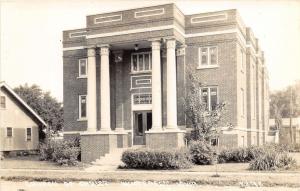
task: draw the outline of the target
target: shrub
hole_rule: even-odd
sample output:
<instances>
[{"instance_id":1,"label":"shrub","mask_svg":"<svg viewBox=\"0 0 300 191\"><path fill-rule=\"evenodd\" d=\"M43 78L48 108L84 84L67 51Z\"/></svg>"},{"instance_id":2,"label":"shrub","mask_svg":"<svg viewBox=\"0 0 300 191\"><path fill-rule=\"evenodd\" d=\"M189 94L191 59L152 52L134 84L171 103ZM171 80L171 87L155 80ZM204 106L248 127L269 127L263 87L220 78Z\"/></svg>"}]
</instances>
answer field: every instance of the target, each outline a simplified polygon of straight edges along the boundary
<instances>
[{"instance_id":1,"label":"shrub","mask_svg":"<svg viewBox=\"0 0 300 191\"><path fill-rule=\"evenodd\" d=\"M202 141L191 141L189 147L190 152L192 160L192 161L194 164L203 165L213 164L216 160L217 158L216 151L209 143Z\"/></svg>"},{"instance_id":2,"label":"shrub","mask_svg":"<svg viewBox=\"0 0 300 191\"><path fill-rule=\"evenodd\" d=\"M61 165L77 165L78 161L77 160L78 154L79 156L80 151L79 147L75 146L73 141L62 141L60 142L56 142L58 143L54 145L54 150L52 154L52 159L55 163L56 162Z\"/></svg>"},{"instance_id":3,"label":"shrub","mask_svg":"<svg viewBox=\"0 0 300 191\"><path fill-rule=\"evenodd\" d=\"M41 160L50 160L55 162L61 165L77 165L78 161L77 160L80 153L80 148L78 145L78 141L74 140L70 141L62 140L50 140L45 143L41 143L39 147L40 159Z\"/></svg>"},{"instance_id":4,"label":"shrub","mask_svg":"<svg viewBox=\"0 0 300 191\"><path fill-rule=\"evenodd\" d=\"M141 149L137 149L133 150L128 150L123 152L121 161L122 160L125 164L126 169L127 168L144 169L174 169L189 168L191 165L188 150L184 149L174 150L161 150Z\"/></svg>"},{"instance_id":5,"label":"shrub","mask_svg":"<svg viewBox=\"0 0 300 191\"><path fill-rule=\"evenodd\" d=\"M220 152L218 156L218 162L221 163L237 162L238 163L250 162L252 160L262 155L266 152L272 152L283 153L288 150L283 145L273 144L266 144L268 145L260 146L254 146L239 148L234 148L228 149L230 148L222 149Z\"/></svg>"},{"instance_id":6,"label":"shrub","mask_svg":"<svg viewBox=\"0 0 300 191\"><path fill-rule=\"evenodd\" d=\"M39 146L39 156L40 160L51 160L52 158L52 154L54 150L51 143L40 143Z\"/></svg>"},{"instance_id":7,"label":"shrub","mask_svg":"<svg viewBox=\"0 0 300 191\"><path fill-rule=\"evenodd\" d=\"M273 170L280 169L285 168L283 169L288 169L292 168L296 166L296 161L291 157L287 156L287 154L285 153L279 153L275 151L268 151L263 154L260 155L255 159L251 161L249 166L251 170Z\"/></svg>"}]
</instances>

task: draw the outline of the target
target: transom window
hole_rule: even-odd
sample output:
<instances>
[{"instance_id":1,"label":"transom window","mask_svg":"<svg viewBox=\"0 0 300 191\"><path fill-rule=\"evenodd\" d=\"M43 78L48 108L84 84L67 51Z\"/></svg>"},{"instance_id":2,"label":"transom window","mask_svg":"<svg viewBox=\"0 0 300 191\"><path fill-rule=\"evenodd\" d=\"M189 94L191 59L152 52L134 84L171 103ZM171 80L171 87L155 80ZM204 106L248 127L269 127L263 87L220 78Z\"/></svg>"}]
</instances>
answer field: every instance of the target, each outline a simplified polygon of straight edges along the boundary
<instances>
[{"instance_id":1,"label":"transom window","mask_svg":"<svg viewBox=\"0 0 300 191\"><path fill-rule=\"evenodd\" d=\"M85 95L79 95L79 119L85 119L87 116L87 108L86 110L87 104L87 96Z\"/></svg>"},{"instance_id":2,"label":"transom window","mask_svg":"<svg viewBox=\"0 0 300 191\"><path fill-rule=\"evenodd\" d=\"M6 136L8 137L12 137L13 132L11 131L13 131L12 128L13 127L7 127L6 130Z\"/></svg>"},{"instance_id":3,"label":"transom window","mask_svg":"<svg viewBox=\"0 0 300 191\"><path fill-rule=\"evenodd\" d=\"M31 140L32 134L32 128L26 128L26 140L29 141Z\"/></svg>"},{"instance_id":4,"label":"transom window","mask_svg":"<svg viewBox=\"0 0 300 191\"><path fill-rule=\"evenodd\" d=\"M79 77L87 77L87 59L79 59Z\"/></svg>"},{"instance_id":5,"label":"transom window","mask_svg":"<svg viewBox=\"0 0 300 191\"><path fill-rule=\"evenodd\" d=\"M152 94L150 93L139 93L137 94L133 94L133 103L136 104L152 104Z\"/></svg>"},{"instance_id":6,"label":"transom window","mask_svg":"<svg viewBox=\"0 0 300 191\"><path fill-rule=\"evenodd\" d=\"M140 53L133 53L131 56L131 71L134 72L142 72L151 71L152 69L151 52L142 52Z\"/></svg>"},{"instance_id":7,"label":"transom window","mask_svg":"<svg viewBox=\"0 0 300 191\"><path fill-rule=\"evenodd\" d=\"M6 97L4 96L0 96L0 108L1 108L5 109L6 107Z\"/></svg>"},{"instance_id":8,"label":"transom window","mask_svg":"<svg viewBox=\"0 0 300 191\"><path fill-rule=\"evenodd\" d=\"M218 50L216 46L211 46L213 47L200 47L199 50L199 66L200 68L214 66L218 65L218 64L217 58Z\"/></svg>"},{"instance_id":9,"label":"transom window","mask_svg":"<svg viewBox=\"0 0 300 191\"><path fill-rule=\"evenodd\" d=\"M207 110L212 111L210 110L215 110L217 106L218 102L218 88L216 87L203 87L205 88L201 88L201 97L204 104L205 102L207 109Z\"/></svg>"}]
</instances>

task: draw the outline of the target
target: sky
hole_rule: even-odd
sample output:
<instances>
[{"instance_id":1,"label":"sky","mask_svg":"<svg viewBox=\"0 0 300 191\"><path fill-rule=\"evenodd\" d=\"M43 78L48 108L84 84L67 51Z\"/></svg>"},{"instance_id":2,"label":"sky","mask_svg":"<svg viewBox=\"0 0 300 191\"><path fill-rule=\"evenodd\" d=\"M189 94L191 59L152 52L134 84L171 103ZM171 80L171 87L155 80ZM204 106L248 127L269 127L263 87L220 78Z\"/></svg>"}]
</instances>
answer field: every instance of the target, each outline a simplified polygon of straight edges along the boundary
<instances>
[{"instance_id":1,"label":"sky","mask_svg":"<svg viewBox=\"0 0 300 191\"><path fill-rule=\"evenodd\" d=\"M50 91L53 96L62 102L63 94L63 73L62 50L62 31L67 30L85 27L86 15L88 15L127 9L169 3L174 2L184 14L190 14L229 9L238 9L239 12L246 26L251 27L261 46L265 53L265 61L269 71L270 85L270 90L279 90L291 84L300 79L300 1L292 0L280 1L272 0L242 0L229 1L207 0L187 0L175 1L167 0L163 1L155 0L150 1L134 0L121 0L45 0L41 1L33 0L0 0L0 81L5 80L12 88L26 83L39 85L45 91Z\"/></svg>"}]
</instances>

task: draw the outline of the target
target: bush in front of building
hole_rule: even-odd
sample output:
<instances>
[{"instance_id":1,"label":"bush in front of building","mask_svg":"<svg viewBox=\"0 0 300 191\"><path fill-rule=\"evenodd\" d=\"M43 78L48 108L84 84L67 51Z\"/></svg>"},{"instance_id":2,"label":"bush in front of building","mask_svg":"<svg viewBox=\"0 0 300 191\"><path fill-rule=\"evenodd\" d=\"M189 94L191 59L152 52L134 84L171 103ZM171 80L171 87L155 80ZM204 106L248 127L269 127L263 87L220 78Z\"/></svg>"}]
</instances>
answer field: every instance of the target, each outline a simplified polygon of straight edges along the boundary
<instances>
[{"instance_id":1,"label":"bush in front of building","mask_svg":"<svg viewBox=\"0 0 300 191\"><path fill-rule=\"evenodd\" d=\"M251 161L250 160L249 169L252 170L269 170L286 169L290 169L296 167L296 160L291 157L286 154L288 153L279 153L273 150L274 151L268 151L260 155L256 158Z\"/></svg>"},{"instance_id":2,"label":"bush in front of building","mask_svg":"<svg viewBox=\"0 0 300 191\"><path fill-rule=\"evenodd\" d=\"M251 147L247 147L231 148L225 148L220 150L218 157L218 162L221 163L242 163L249 162L264 152L264 147L252 146Z\"/></svg>"},{"instance_id":3,"label":"bush in front of building","mask_svg":"<svg viewBox=\"0 0 300 191\"><path fill-rule=\"evenodd\" d=\"M64 165L66 166L71 165L73 166L78 164L78 157L80 153L80 149L79 144L77 140L50 140L45 143L41 143L39 147L40 160L44 160L53 161L59 164L60 165Z\"/></svg>"},{"instance_id":4,"label":"bush in front of building","mask_svg":"<svg viewBox=\"0 0 300 191\"><path fill-rule=\"evenodd\" d=\"M181 148L183 149L165 150L142 149L127 150L123 152L121 160L125 164L125 168L142 169L176 169L189 168L191 167L191 163L189 153L187 149Z\"/></svg>"},{"instance_id":5,"label":"bush in front of building","mask_svg":"<svg viewBox=\"0 0 300 191\"><path fill-rule=\"evenodd\" d=\"M205 141L191 141L189 145L189 149L191 157L193 163L199 165L210 165L215 163L217 159L217 154L215 148Z\"/></svg>"}]
</instances>

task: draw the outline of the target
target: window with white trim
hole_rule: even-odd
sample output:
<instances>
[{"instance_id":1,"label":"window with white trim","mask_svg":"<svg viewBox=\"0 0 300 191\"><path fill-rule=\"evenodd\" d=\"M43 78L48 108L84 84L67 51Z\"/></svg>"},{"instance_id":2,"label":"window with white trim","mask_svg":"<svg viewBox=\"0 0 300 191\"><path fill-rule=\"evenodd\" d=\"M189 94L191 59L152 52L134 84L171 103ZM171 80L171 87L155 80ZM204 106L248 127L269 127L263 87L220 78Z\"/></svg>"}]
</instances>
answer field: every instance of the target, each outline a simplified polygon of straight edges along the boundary
<instances>
[{"instance_id":1,"label":"window with white trim","mask_svg":"<svg viewBox=\"0 0 300 191\"><path fill-rule=\"evenodd\" d=\"M13 131L12 127L7 127L6 130L6 136L8 137L12 137L13 135Z\"/></svg>"},{"instance_id":2,"label":"window with white trim","mask_svg":"<svg viewBox=\"0 0 300 191\"><path fill-rule=\"evenodd\" d=\"M131 71L134 72L144 72L151 71L152 69L151 52L142 52L140 53L132 53L131 56Z\"/></svg>"},{"instance_id":3,"label":"window with white trim","mask_svg":"<svg viewBox=\"0 0 300 191\"><path fill-rule=\"evenodd\" d=\"M0 96L0 108L5 109L6 107L6 97L4 96Z\"/></svg>"},{"instance_id":4,"label":"window with white trim","mask_svg":"<svg viewBox=\"0 0 300 191\"><path fill-rule=\"evenodd\" d=\"M82 78L86 78L87 76L87 60L86 58L84 59L79 59L79 63L78 61L79 67L79 77Z\"/></svg>"},{"instance_id":5,"label":"window with white trim","mask_svg":"<svg viewBox=\"0 0 300 191\"><path fill-rule=\"evenodd\" d=\"M199 50L199 68L217 66L218 64L218 50L216 46L213 46L209 47L200 47Z\"/></svg>"},{"instance_id":6,"label":"window with white trim","mask_svg":"<svg viewBox=\"0 0 300 191\"><path fill-rule=\"evenodd\" d=\"M31 141L32 137L32 128L28 127L30 128L26 128L26 139L27 141Z\"/></svg>"},{"instance_id":7,"label":"window with white trim","mask_svg":"<svg viewBox=\"0 0 300 191\"><path fill-rule=\"evenodd\" d=\"M79 95L79 119L86 119L87 115L87 96L85 95Z\"/></svg>"},{"instance_id":8,"label":"window with white trim","mask_svg":"<svg viewBox=\"0 0 300 191\"><path fill-rule=\"evenodd\" d=\"M212 111L210 110L215 110L217 106L218 102L218 89L215 85L215 87L205 87L201 88L201 98L203 99L201 99L204 104L206 104L207 110Z\"/></svg>"}]
</instances>

